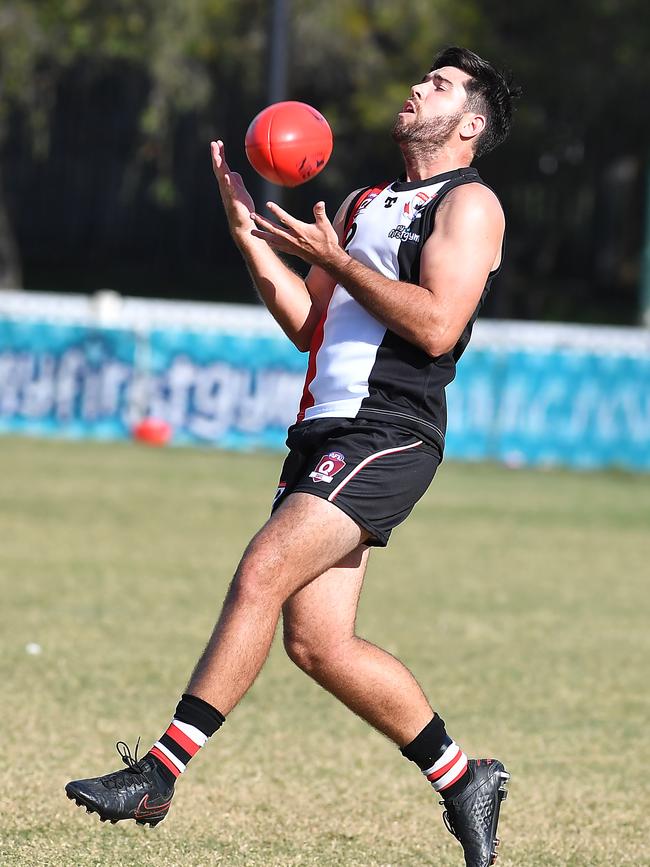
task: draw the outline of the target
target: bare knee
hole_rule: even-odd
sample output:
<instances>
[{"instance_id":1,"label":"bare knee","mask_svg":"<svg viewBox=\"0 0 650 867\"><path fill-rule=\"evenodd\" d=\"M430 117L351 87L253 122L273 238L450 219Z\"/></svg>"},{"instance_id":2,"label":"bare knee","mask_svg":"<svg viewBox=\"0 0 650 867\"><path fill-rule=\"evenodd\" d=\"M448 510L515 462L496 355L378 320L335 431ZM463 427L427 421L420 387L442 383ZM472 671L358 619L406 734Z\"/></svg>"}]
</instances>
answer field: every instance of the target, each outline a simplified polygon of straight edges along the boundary
<instances>
[{"instance_id":1,"label":"bare knee","mask_svg":"<svg viewBox=\"0 0 650 867\"><path fill-rule=\"evenodd\" d=\"M286 652L290 659L302 670L309 675L316 678L320 675L336 667L338 661L345 650L346 639L334 636L325 637L321 634L312 634L285 628L283 640Z\"/></svg>"},{"instance_id":2,"label":"bare knee","mask_svg":"<svg viewBox=\"0 0 650 867\"><path fill-rule=\"evenodd\" d=\"M259 538L259 534L251 542L244 553L235 573L229 595L244 604L258 605L283 603L295 588L294 584L299 578L292 564L277 547Z\"/></svg>"}]
</instances>

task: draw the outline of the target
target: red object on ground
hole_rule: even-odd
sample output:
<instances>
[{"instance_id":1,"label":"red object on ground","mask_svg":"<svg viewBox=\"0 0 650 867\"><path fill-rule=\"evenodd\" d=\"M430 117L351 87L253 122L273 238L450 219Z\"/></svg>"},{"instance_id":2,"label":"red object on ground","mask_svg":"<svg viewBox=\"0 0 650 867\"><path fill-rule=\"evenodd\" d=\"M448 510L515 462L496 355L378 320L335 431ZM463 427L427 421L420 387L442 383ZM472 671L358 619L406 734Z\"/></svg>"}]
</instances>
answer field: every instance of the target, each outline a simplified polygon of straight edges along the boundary
<instances>
[{"instance_id":1,"label":"red object on ground","mask_svg":"<svg viewBox=\"0 0 650 867\"><path fill-rule=\"evenodd\" d=\"M170 440L172 436L172 428L170 424L163 420L149 417L142 420L134 426L132 432L133 438L148 445L159 446L166 445Z\"/></svg>"},{"instance_id":2,"label":"red object on ground","mask_svg":"<svg viewBox=\"0 0 650 867\"><path fill-rule=\"evenodd\" d=\"M286 101L272 104L261 112L252 120L245 137L246 154L252 166L260 175L273 183L283 186L294 187L306 182L319 173L326 165L332 152L333 140L331 128L322 114L307 104L295 101Z\"/></svg>"}]
</instances>

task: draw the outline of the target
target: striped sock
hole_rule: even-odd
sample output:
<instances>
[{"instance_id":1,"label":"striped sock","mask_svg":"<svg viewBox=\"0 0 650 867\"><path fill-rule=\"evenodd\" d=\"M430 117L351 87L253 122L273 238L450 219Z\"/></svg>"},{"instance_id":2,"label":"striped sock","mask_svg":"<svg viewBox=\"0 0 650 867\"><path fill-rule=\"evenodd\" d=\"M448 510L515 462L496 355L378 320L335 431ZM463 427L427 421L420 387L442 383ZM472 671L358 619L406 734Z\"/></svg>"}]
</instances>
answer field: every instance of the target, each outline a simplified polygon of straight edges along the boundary
<instances>
[{"instance_id":1,"label":"striped sock","mask_svg":"<svg viewBox=\"0 0 650 867\"><path fill-rule=\"evenodd\" d=\"M431 783L435 791L443 794L443 797L449 797L448 791L467 774L467 756L453 740L449 739L449 745L437 761L429 769L423 769L423 773Z\"/></svg>"},{"instance_id":2,"label":"striped sock","mask_svg":"<svg viewBox=\"0 0 650 867\"><path fill-rule=\"evenodd\" d=\"M441 793L444 799L452 798L463 790L469 781L467 756L449 736L446 732L443 720L436 714L430 722L411 743L400 750L404 756L418 765L433 787L435 791Z\"/></svg>"},{"instance_id":3,"label":"striped sock","mask_svg":"<svg viewBox=\"0 0 650 867\"><path fill-rule=\"evenodd\" d=\"M173 784L180 774L184 772L190 760L224 722L225 718L221 713L206 702L195 696L184 694L176 709L173 719L168 728L147 754L155 759L160 772L169 784Z\"/></svg>"}]
</instances>

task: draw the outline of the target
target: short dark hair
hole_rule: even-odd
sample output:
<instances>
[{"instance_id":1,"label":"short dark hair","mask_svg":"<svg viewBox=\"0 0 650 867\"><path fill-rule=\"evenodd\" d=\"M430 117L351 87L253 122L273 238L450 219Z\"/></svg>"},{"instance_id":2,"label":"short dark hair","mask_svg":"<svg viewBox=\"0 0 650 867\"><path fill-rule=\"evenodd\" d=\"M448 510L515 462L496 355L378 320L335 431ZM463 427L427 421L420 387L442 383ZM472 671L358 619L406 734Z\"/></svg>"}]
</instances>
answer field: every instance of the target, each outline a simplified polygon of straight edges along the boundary
<instances>
[{"instance_id":1,"label":"short dark hair","mask_svg":"<svg viewBox=\"0 0 650 867\"><path fill-rule=\"evenodd\" d=\"M458 68L471 77L465 85L467 96L467 105L469 109L483 113L486 118L486 124L484 129L475 140L474 154L477 158L492 150L506 139L511 129L514 100L520 97L522 89L513 85L511 73L499 70L470 50L456 46L450 46L439 52L434 59L431 71L447 66Z\"/></svg>"}]
</instances>

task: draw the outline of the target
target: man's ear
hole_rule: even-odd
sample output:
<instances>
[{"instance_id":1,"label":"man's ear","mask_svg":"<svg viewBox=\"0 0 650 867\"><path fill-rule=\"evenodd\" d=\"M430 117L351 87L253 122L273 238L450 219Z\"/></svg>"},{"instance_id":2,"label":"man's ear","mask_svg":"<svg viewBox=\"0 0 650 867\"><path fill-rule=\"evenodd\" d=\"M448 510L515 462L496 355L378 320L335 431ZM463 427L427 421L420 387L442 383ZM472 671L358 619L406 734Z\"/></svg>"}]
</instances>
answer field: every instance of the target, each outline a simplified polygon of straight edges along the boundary
<instances>
[{"instance_id":1,"label":"man's ear","mask_svg":"<svg viewBox=\"0 0 650 867\"><path fill-rule=\"evenodd\" d=\"M463 139L468 141L474 138L484 130L486 124L486 120L485 116L477 114L468 114L460 129L460 134Z\"/></svg>"}]
</instances>

